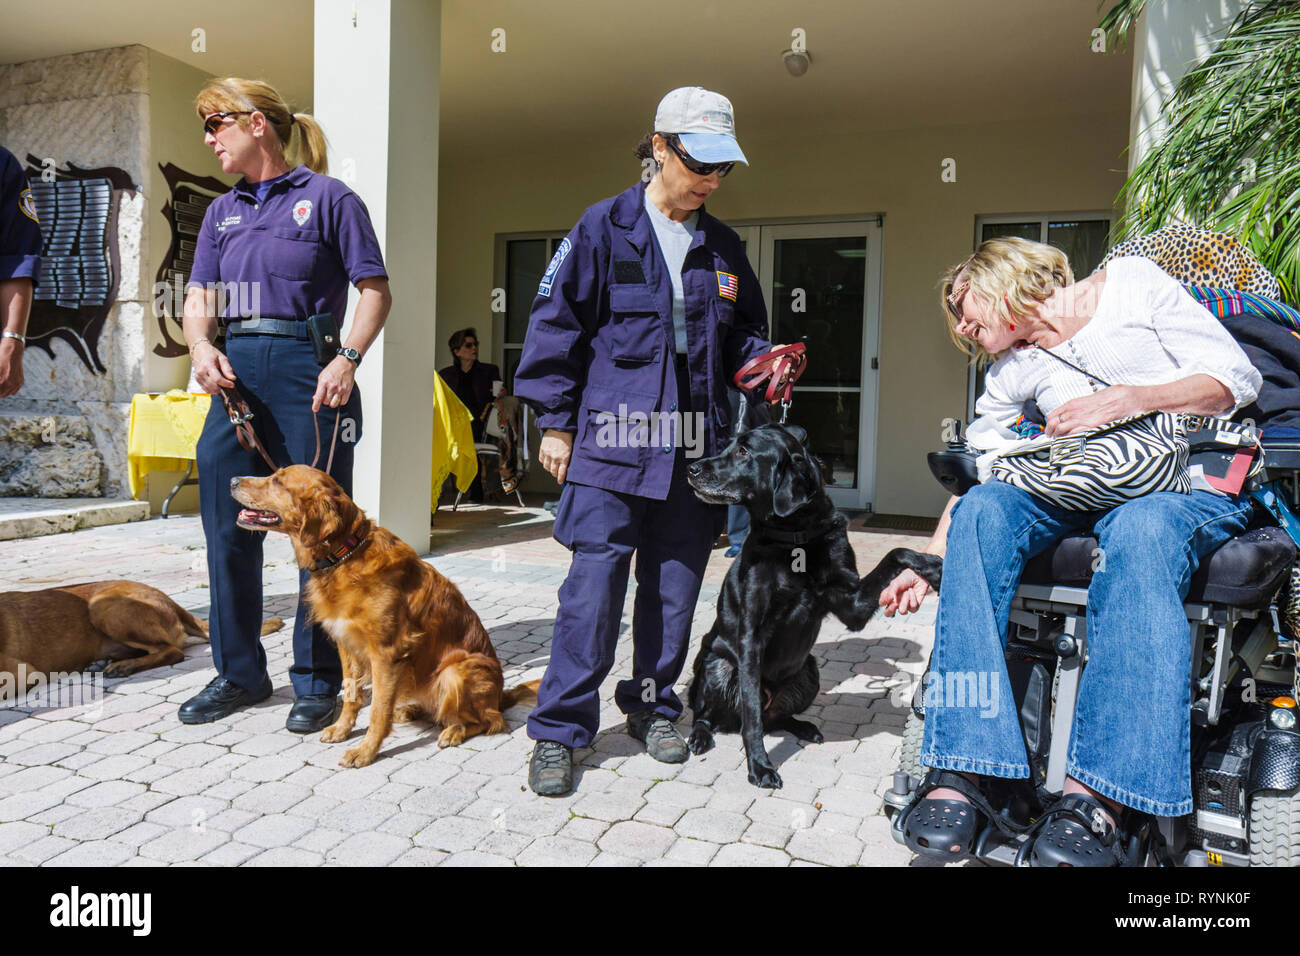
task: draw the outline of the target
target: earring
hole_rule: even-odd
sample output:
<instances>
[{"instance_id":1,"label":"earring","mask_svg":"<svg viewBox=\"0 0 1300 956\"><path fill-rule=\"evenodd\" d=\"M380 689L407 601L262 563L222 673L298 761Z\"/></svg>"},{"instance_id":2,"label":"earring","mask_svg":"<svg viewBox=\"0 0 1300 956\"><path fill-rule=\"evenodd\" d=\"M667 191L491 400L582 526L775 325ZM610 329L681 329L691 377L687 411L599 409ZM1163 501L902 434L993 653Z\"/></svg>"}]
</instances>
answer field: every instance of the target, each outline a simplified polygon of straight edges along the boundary
<instances>
[{"instance_id":1,"label":"earring","mask_svg":"<svg viewBox=\"0 0 1300 956\"><path fill-rule=\"evenodd\" d=\"M1011 331L1015 331L1016 327L1014 323L1009 323L1009 330Z\"/></svg>"},{"instance_id":2,"label":"earring","mask_svg":"<svg viewBox=\"0 0 1300 956\"><path fill-rule=\"evenodd\" d=\"M260 138L263 134L260 132L255 132L254 135L256 138Z\"/></svg>"}]
</instances>

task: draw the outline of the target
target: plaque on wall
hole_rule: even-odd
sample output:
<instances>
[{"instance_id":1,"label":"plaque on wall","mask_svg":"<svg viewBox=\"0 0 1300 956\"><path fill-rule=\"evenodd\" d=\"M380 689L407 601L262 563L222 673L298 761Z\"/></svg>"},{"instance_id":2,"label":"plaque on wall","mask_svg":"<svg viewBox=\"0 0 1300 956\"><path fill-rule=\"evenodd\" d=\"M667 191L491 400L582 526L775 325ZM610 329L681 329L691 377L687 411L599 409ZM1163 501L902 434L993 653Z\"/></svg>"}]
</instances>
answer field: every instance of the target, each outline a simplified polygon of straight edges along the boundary
<instances>
[{"instance_id":1,"label":"plaque on wall","mask_svg":"<svg viewBox=\"0 0 1300 956\"><path fill-rule=\"evenodd\" d=\"M170 163L159 166L168 186L169 194L162 213L172 228L170 245L156 276L155 314L163 341L152 350L161 357L189 356L182 333L173 338L173 328L179 333L182 321L185 285L192 269L198 233L207 208L216 197L229 191L230 186L215 178L196 176Z\"/></svg>"},{"instance_id":2,"label":"plaque on wall","mask_svg":"<svg viewBox=\"0 0 1300 956\"><path fill-rule=\"evenodd\" d=\"M42 237L40 283L34 295L27 332L28 344L41 347L54 358L52 343L56 337L65 340L93 373L107 372L98 354L98 341L117 295L120 267L117 237L117 207L121 192L138 189L124 170L115 167L81 168L69 162L63 169L44 167L39 158L28 153L25 171L39 220Z\"/></svg>"}]
</instances>

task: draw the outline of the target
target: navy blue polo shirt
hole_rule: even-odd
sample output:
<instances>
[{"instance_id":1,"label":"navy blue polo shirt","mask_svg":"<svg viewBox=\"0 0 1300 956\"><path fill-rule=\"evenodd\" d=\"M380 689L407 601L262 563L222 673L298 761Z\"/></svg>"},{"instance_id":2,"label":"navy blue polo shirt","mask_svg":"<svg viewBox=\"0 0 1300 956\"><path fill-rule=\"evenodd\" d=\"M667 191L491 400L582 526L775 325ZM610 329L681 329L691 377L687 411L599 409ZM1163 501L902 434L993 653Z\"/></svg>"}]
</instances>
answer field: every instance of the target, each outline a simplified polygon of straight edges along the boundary
<instances>
[{"instance_id":1,"label":"navy blue polo shirt","mask_svg":"<svg viewBox=\"0 0 1300 956\"><path fill-rule=\"evenodd\" d=\"M258 201L256 185L242 179L208 207L201 227L188 286L210 287L220 282L225 292L223 318L259 317L304 320L312 314L331 312L342 325L346 309L348 285L371 277L387 277L382 254L363 201L342 182L300 166L272 182L262 201Z\"/></svg>"},{"instance_id":2,"label":"navy blue polo shirt","mask_svg":"<svg viewBox=\"0 0 1300 956\"><path fill-rule=\"evenodd\" d=\"M9 151L0 146L0 280L28 277L37 285L40 262L41 238L36 211L26 178L18 161Z\"/></svg>"}]
</instances>

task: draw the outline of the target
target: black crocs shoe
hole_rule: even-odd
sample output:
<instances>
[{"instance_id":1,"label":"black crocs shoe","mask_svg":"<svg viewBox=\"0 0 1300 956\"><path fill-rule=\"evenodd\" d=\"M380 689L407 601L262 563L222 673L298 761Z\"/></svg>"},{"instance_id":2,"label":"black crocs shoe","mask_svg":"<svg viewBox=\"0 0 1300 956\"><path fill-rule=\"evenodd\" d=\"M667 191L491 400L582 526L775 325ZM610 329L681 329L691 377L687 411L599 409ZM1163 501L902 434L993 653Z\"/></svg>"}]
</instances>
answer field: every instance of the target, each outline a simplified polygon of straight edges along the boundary
<instances>
[{"instance_id":1,"label":"black crocs shoe","mask_svg":"<svg viewBox=\"0 0 1300 956\"><path fill-rule=\"evenodd\" d=\"M646 744L647 752L652 758L665 763L681 763L687 760L689 753L686 743L671 721L659 714L649 711L637 711L626 716L629 735Z\"/></svg>"},{"instance_id":2,"label":"black crocs shoe","mask_svg":"<svg viewBox=\"0 0 1300 956\"><path fill-rule=\"evenodd\" d=\"M1056 867L1117 867L1125 864L1124 844L1119 827L1109 821L1106 816L1119 816L1123 823L1128 814L1117 814L1091 794L1079 793L1064 796L1050 807L1029 831L1029 837L1018 850L1015 866Z\"/></svg>"},{"instance_id":3,"label":"black crocs shoe","mask_svg":"<svg viewBox=\"0 0 1300 956\"><path fill-rule=\"evenodd\" d=\"M536 742L529 766L528 779L529 787L539 796L562 796L571 792L573 785L572 749L558 742L543 740Z\"/></svg>"}]
</instances>

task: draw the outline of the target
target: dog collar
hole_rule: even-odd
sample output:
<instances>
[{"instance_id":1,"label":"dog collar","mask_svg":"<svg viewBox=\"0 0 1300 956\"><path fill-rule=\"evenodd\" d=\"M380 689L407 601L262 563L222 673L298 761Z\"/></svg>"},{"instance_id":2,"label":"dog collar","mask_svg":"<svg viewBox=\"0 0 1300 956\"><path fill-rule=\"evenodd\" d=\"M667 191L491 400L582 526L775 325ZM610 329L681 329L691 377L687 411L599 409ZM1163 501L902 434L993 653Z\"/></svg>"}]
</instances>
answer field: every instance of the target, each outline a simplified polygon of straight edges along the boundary
<instances>
[{"instance_id":1,"label":"dog collar","mask_svg":"<svg viewBox=\"0 0 1300 956\"><path fill-rule=\"evenodd\" d=\"M320 559L308 570L312 573L330 569L342 563L352 555L366 539L367 535L358 535L354 533L349 535L344 542L324 558Z\"/></svg>"},{"instance_id":2,"label":"dog collar","mask_svg":"<svg viewBox=\"0 0 1300 956\"><path fill-rule=\"evenodd\" d=\"M766 524L757 524L756 528L761 529L762 536L771 539L780 544L797 546L824 536L828 533L838 528L843 527L845 520L841 513L835 512L829 522L811 529L791 530L780 529Z\"/></svg>"}]
</instances>

